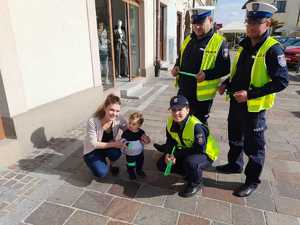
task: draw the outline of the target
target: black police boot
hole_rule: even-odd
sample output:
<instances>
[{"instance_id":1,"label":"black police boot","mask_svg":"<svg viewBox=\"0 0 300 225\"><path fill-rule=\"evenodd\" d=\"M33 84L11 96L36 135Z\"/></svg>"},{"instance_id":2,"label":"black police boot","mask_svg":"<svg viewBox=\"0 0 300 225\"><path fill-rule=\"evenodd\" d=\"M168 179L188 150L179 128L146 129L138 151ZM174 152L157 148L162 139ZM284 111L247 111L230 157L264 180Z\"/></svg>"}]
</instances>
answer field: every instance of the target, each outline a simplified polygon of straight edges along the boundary
<instances>
[{"instance_id":1,"label":"black police boot","mask_svg":"<svg viewBox=\"0 0 300 225\"><path fill-rule=\"evenodd\" d=\"M221 173L230 174L238 173L242 173L242 168L241 168L237 165L228 164L224 164L226 165L216 166L216 170Z\"/></svg>"},{"instance_id":2,"label":"black police boot","mask_svg":"<svg viewBox=\"0 0 300 225\"><path fill-rule=\"evenodd\" d=\"M250 195L251 193L255 191L258 185L256 184L244 184L241 186L233 192L233 196L234 195L238 197L246 197Z\"/></svg>"},{"instance_id":3,"label":"black police boot","mask_svg":"<svg viewBox=\"0 0 300 225\"><path fill-rule=\"evenodd\" d=\"M153 145L156 150L160 152L165 153L167 145L165 144L160 144L162 145L155 143Z\"/></svg>"},{"instance_id":4,"label":"black police boot","mask_svg":"<svg viewBox=\"0 0 300 225\"><path fill-rule=\"evenodd\" d=\"M202 187L202 183L197 184L199 185L193 186L189 184L188 183L184 190L178 193L179 196L187 198L187 197L191 197L195 195Z\"/></svg>"}]
</instances>

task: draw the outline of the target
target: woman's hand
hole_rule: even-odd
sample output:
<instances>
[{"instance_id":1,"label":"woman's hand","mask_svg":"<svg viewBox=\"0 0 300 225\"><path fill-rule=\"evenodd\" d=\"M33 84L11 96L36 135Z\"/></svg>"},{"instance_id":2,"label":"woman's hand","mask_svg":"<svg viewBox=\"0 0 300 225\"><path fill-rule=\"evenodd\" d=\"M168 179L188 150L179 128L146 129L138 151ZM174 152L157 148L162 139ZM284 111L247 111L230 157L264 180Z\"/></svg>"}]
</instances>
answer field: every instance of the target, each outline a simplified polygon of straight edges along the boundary
<instances>
[{"instance_id":1,"label":"woman's hand","mask_svg":"<svg viewBox=\"0 0 300 225\"><path fill-rule=\"evenodd\" d=\"M144 144L149 144L151 141L150 137L145 134L143 134L141 138L141 142Z\"/></svg>"},{"instance_id":2,"label":"woman's hand","mask_svg":"<svg viewBox=\"0 0 300 225\"><path fill-rule=\"evenodd\" d=\"M112 142L111 141L112 147L122 149L127 148L126 144L121 140L117 140Z\"/></svg>"},{"instance_id":3,"label":"woman's hand","mask_svg":"<svg viewBox=\"0 0 300 225\"><path fill-rule=\"evenodd\" d=\"M167 154L165 156L165 163L168 164L171 160L174 165L176 162L176 158L173 156L175 155Z\"/></svg>"}]
</instances>

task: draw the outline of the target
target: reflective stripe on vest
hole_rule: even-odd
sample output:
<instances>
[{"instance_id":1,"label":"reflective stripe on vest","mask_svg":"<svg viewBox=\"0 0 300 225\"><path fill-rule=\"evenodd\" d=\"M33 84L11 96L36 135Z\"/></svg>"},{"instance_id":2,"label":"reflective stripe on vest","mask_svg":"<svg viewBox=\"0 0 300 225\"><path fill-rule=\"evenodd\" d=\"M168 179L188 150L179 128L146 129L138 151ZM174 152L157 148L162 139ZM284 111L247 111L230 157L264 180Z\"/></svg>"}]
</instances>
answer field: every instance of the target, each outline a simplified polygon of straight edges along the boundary
<instances>
[{"instance_id":1,"label":"reflective stripe on vest","mask_svg":"<svg viewBox=\"0 0 300 225\"><path fill-rule=\"evenodd\" d=\"M279 42L273 38L269 37L268 37L262 46L261 46L256 55L254 61L251 71L251 74L250 87L254 87L258 88L263 86L267 83L271 81L271 79L268 73L265 61L265 56L268 50L273 46ZM264 110L270 109L274 105L275 99L275 93L256 98L247 100L247 105L249 113L250 112L258 112ZM238 60L240 55L244 48L240 47L235 57L233 63L230 78L231 81L236 72Z\"/></svg>"},{"instance_id":2,"label":"reflective stripe on vest","mask_svg":"<svg viewBox=\"0 0 300 225\"><path fill-rule=\"evenodd\" d=\"M173 121L172 117L169 117L167 121L167 130L171 137L175 140L177 144L177 148L192 148L195 140L194 133L194 129L196 124L203 124L197 118L193 116L189 116L188 120L187 121L183 130L182 137L184 143L182 143L178 134L179 133L173 132L171 130L171 126L172 128ZM210 159L215 160L216 160L219 154L220 149L218 143L215 139L210 133L207 140L207 141L205 153L207 154Z\"/></svg>"},{"instance_id":3,"label":"reflective stripe on vest","mask_svg":"<svg viewBox=\"0 0 300 225\"><path fill-rule=\"evenodd\" d=\"M213 69L215 66L216 59L221 46L223 41L223 37L220 35L216 33L214 33L214 34L209 41L204 51L204 53L202 59L200 70L206 70ZM220 79L215 79L213 80L205 80L201 82L197 82L197 100L199 101L203 101L212 99L215 97L220 81ZM182 64L182 62L183 54L186 47L190 41L191 39L190 35L188 36L187 36L182 45L180 49L180 68Z\"/></svg>"}]
</instances>

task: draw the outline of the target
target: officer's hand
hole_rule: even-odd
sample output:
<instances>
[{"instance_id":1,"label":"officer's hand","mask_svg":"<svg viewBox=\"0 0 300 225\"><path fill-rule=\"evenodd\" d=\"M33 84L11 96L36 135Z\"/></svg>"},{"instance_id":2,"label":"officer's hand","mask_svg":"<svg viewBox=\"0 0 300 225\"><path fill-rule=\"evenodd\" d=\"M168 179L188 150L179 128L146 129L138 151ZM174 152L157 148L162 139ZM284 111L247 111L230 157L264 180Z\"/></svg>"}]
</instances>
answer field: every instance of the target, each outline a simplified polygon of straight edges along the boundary
<instances>
[{"instance_id":1,"label":"officer's hand","mask_svg":"<svg viewBox=\"0 0 300 225\"><path fill-rule=\"evenodd\" d=\"M175 77L177 76L177 75L180 70L178 66L174 66L172 70L171 71L171 75Z\"/></svg>"},{"instance_id":2,"label":"officer's hand","mask_svg":"<svg viewBox=\"0 0 300 225\"><path fill-rule=\"evenodd\" d=\"M165 156L165 163L168 164L171 160L174 165L176 162L176 158L173 156L175 155L167 154Z\"/></svg>"},{"instance_id":3,"label":"officer's hand","mask_svg":"<svg viewBox=\"0 0 300 225\"><path fill-rule=\"evenodd\" d=\"M218 93L221 95L223 95L226 89L226 85L220 85L218 89Z\"/></svg>"},{"instance_id":4,"label":"officer's hand","mask_svg":"<svg viewBox=\"0 0 300 225\"><path fill-rule=\"evenodd\" d=\"M201 82L205 80L205 76L206 77L204 72L202 71L201 71L197 74L196 75L197 82Z\"/></svg>"},{"instance_id":5,"label":"officer's hand","mask_svg":"<svg viewBox=\"0 0 300 225\"><path fill-rule=\"evenodd\" d=\"M247 91L243 90L239 91L238 91L233 94L234 97L238 103L242 103L247 101L248 100Z\"/></svg>"}]
</instances>

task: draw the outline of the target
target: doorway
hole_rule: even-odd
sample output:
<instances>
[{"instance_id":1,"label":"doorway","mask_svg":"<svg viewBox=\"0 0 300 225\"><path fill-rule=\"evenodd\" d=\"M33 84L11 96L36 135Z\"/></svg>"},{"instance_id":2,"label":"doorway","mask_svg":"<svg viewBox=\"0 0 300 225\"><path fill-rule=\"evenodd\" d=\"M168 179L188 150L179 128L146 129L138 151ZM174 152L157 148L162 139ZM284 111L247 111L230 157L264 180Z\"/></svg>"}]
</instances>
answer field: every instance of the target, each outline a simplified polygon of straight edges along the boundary
<instances>
[{"instance_id":1,"label":"doorway","mask_svg":"<svg viewBox=\"0 0 300 225\"><path fill-rule=\"evenodd\" d=\"M160 3L160 29L159 33L160 39L159 37L160 43L160 59L162 60L166 60L166 55L165 48L166 50L165 39L165 29L166 11L166 5Z\"/></svg>"},{"instance_id":2,"label":"doorway","mask_svg":"<svg viewBox=\"0 0 300 225\"><path fill-rule=\"evenodd\" d=\"M1 115L0 116L0 140L4 139L5 137L5 135L3 123Z\"/></svg>"},{"instance_id":3,"label":"doorway","mask_svg":"<svg viewBox=\"0 0 300 225\"><path fill-rule=\"evenodd\" d=\"M180 48L182 41L182 13L178 12L177 13L177 35L176 39L177 43L177 54L178 56L180 52Z\"/></svg>"}]
</instances>

